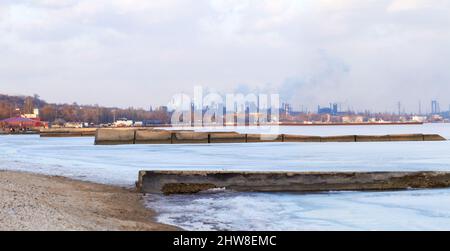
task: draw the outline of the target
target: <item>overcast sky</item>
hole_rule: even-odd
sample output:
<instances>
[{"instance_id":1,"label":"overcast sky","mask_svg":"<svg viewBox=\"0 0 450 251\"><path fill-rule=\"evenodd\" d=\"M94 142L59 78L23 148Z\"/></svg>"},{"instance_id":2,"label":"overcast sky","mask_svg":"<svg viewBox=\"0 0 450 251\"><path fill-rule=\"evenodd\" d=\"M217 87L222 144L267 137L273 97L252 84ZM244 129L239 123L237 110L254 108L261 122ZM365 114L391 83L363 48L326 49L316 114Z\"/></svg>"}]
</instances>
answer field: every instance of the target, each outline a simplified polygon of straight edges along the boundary
<instances>
[{"instance_id":1,"label":"overcast sky","mask_svg":"<svg viewBox=\"0 0 450 251\"><path fill-rule=\"evenodd\" d=\"M194 84L222 92L261 90L280 93L298 107L303 104L315 109L318 104L326 105L334 101L357 109L395 110L397 101L401 101L408 111L417 111L421 99L424 112L434 98L441 102L441 108L446 110L450 102L450 0L210 0L28 0L0 0L0 93L13 94L38 94L50 102L75 102L89 104L148 107L152 104L167 104L173 95L180 92L192 92Z\"/></svg>"}]
</instances>

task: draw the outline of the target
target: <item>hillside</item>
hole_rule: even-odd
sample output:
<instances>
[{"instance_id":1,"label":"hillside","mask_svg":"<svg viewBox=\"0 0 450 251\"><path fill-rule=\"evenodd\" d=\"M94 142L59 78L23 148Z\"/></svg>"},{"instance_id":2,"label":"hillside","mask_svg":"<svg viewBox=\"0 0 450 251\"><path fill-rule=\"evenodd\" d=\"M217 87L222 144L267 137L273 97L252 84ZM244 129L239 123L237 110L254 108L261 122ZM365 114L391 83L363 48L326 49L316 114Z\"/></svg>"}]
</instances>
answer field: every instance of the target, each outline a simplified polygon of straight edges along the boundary
<instances>
[{"instance_id":1,"label":"hillside","mask_svg":"<svg viewBox=\"0 0 450 251\"><path fill-rule=\"evenodd\" d=\"M142 109L136 109L132 107L126 109L111 107L104 107L96 105L78 105L77 103L69 104L56 104L48 103L37 95L32 96L12 96L0 94L0 119L18 116L22 113L32 113L34 108L38 108L40 111L40 116L42 120L50 122L61 119L68 122L85 122L97 124L104 123L111 123L115 119L124 117L130 119L138 121L154 120L158 120L164 123L169 122L169 114L164 111L150 111Z\"/></svg>"}]
</instances>

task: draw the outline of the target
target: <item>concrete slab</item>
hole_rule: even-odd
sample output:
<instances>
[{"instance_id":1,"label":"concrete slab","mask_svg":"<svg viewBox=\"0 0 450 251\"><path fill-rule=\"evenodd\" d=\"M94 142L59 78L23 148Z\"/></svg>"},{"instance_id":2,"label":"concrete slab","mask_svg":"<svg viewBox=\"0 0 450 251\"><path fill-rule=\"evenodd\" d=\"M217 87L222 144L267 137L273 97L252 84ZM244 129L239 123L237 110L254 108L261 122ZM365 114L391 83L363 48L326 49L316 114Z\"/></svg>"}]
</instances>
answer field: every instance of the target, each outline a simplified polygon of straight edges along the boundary
<instances>
[{"instance_id":1,"label":"concrete slab","mask_svg":"<svg viewBox=\"0 0 450 251\"><path fill-rule=\"evenodd\" d=\"M424 141L446 141L447 139L437 134L428 134L424 135Z\"/></svg>"},{"instance_id":2,"label":"concrete slab","mask_svg":"<svg viewBox=\"0 0 450 251\"><path fill-rule=\"evenodd\" d=\"M219 132L215 133L210 133L210 143L246 143L246 136L245 134L241 134L234 132Z\"/></svg>"},{"instance_id":3,"label":"concrete slab","mask_svg":"<svg viewBox=\"0 0 450 251\"><path fill-rule=\"evenodd\" d=\"M345 136L333 136L321 137L321 142L356 142L356 135L349 135Z\"/></svg>"},{"instance_id":4,"label":"concrete slab","mask_svg":"<svg viewBox=\"0 0 450 251\"><path fill-rule=\"evenodd\" d=\"M311 136L293 135L285 134L283 137L283 141L286 142L321 142L321 137L317 136Z\"/></svg>"},{"instance_id":5,"label":"concrete slab","mask_svg":"<svg viewBox=\"0 0 450 251\"><path fill-rule=\"evenodd\" d=\"M134 144L135 142L135 137L136 129L98 129L96 135L95 144L98 145L105 145L126 144Z\"/></svg>"},{"instance_id":6,"label":"concrete slab","mask_svg":"<svg viewBox=\"0 0 450 251\"><path fill-rule=\"evenodd\" d=\"M91 137L95 136L97 128L52 128L48 129L41 129L40 132L40 136L43 137Z\"/></svg>"},{"instance_id":7,"label":"concrete slab","mask_svg":"<svg viewBox=\"0 0 450 251\"><path fill-rule=\"evenodd\" d=\"M187 131L183 132L177 132L172 134L172 143L175 144L197 144L195 143L205 144L209 143L209 133L197 132L190 132Z\"/></svg>"},{"instance_id":8,"label":"concrete slab","mask_svg":"<svg viewBox=\"0 0 450 251\"><path fill-rule=\"evenodd\" d=\"M185 193L194 193L214 188L224 188L236 191L250 192L308 192L337 191L394 190L416 188L445 188L450 187L450 172L315 172L241 172L207 171L140 171L137 186L142 193L170 194Z\"/></svg>"},{"instance_id":9,"label":"concrete slab","mask_svg":"<svg viewBox=\"0 0 450 251\"><path fill-rule=\"evenodd\" d=\"M401 134L397 135L389 135L391 141L424 141L424 135L422 134L406 134L402 135Z\"/></svg>"},{"instance_id":10,"label":"concrete slab","mask_svg":"<svg viewBox=\"0 0 450 251\"><path fill-rule=\"evenodd\" d=\"M172 142L172 133L169 131L164 131L144 130L137 130L136 132L136 136L135 143L138 144L171 144Z\"/></svg>"},{"instance_id":11,"label":"concrete slab","mask_svg":"<svg viewBox=\"0 0 450 251\"><path fill-rule=\"evenodd\" d=\"M356 142L384 142L391 141L391 137L387 135L357 135L356 138Z\"/></svg>"},{"instance_id":12,"label":"concrete slab","mask_svg":"<svg viewBox=\"0 0 450 251\"><path fill-rule=\"evenodd\" d=\"M268 142L266 143L275 142L281 142L283 141L283 137L282 135L266 134L247 134L247 142L250 143L263 143Z\"/></svg>"}]
</instances>

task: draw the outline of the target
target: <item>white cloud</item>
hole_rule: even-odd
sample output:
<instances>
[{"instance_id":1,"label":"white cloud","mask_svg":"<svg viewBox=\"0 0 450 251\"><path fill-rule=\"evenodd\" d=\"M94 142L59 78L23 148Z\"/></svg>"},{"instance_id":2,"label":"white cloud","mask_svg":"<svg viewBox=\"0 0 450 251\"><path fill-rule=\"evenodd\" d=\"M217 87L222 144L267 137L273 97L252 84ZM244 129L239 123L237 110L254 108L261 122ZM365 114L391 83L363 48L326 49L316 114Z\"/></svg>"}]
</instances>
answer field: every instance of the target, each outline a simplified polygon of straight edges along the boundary
<instances>
[{"instance_id":1,"label":"white cloud","mask_svg":"<svg viewBox=\"0 0 450 251\"><path fill-rule=\"evenodd\" d=\"M314 1L314 5L316 5L320 10L331 11L346 11L350 10L359 9L369 6L373 6L377 1L382 2L378 0L363 0L365 1L357 0L316 0L318 1Z\"/></svg>"},{"instance_id":2,"label":"white cloud","mask_svg":"<svg viewBox=\"0 0 450 251\"><path fill-rule=\"evenodd\" d=\"M0 84L3 92L32 94L36 93L55 101L77 101L83 103L92 103L146 106L152 103L165 104L175 92L192 91L192 86L200 84L223 91L232 90L240 83L252 87L263 86L280 87L283 92L288 89L295 103L307 104L314 108L318 103L337 101L348 102L355 106L384 110L386 105L392 103L392 107L400 100L414 108L418 99L440 98L444 103L449 89L450 74L446 67L450 62L450 36L449 1L439 0L277 0L154 0L150 1L126 0L52 0L6 1L0 2Z\"/></svg>"},{"instance_id":3,"label":"white cloud","mask_svg":"<svg viewBox=\"0 0 450 251\"><path fill-rule=\"evenodd\" d=\"M445 0L432 0L434 1L426 0L394 0L388 7L388 11L394 12L397 11L421 10L429 8L436 8L447 7L449 6L449 2Z\"/></svg>"}]
</instances>

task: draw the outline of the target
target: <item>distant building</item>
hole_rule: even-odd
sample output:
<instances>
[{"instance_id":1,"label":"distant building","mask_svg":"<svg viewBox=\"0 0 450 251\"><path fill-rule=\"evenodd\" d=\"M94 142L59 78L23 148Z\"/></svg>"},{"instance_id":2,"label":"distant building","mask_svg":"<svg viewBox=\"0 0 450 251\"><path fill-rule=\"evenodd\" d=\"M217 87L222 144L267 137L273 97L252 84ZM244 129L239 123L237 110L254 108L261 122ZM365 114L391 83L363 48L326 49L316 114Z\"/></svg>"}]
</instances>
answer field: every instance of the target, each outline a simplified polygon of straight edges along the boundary
<instances>
[{"instance_id":1,"label":"distant building","mask_svg":"<svg viewBox=\"0 0 450 251\"><path fill-rule=\"evenodd\" d=\"M290 104L288 103L283 103L281 109L280 108L280 113L281 113L287 116L291 114L292 112L292 108Z\"/></svg>"},{"instance_id":2,"label":"distant building","mask_svg":"<svg viewBox=\"0 0 450 251\"><path fill-rule=\"evenodd\" d=\"M384 123L387 122L382 119L383 118L372 117L368 119L368 122L371 123Z\"/></svg>"},{"instance_id":3,"label":"distant building","mask_svg":"<svg viewBox=\"0 0 450 251\"><path fill-rule=\"evenodd\" d=\"M332 109L330 108L321 108L319 105L318 110L318 114L332 114Z\"/></svg>"},{"instance_id":4,"label":"distant building","mask_svg":"<svg viewBox=\"0 0 450 251\"><path fill-rule=\"evenodd\" d=\"M85 123L73 122L68 122L64 124L64 127L67 128L81 128L85 127Z\"/></svg>"},{"instance_id":5,"label":"distant building","mask_svg":"<svg viewBox=\"0 0 450 251\"><path fill-rule=\"evenodd\" d=\"M326 114L337 115L339 112L338 108L338 104L335 103L333 104L330 103L330 105L331 106L322 108L321 106L318 106L318 114Z\"/></svg>"},{"instance_id":6,"label":"distant building","mask_svg":"<svg viewBox=\"0 0 450 251\"><path fill-rule=\"evenodd\" d=\"M412 121L417 122L423 123L427 121L427 117L425 116L413 116L411 119Z\"/></svg>"},{"instance_id":7,"label":"distant building","mask_svg":"<svg viewBox=\"0 0 450 251\"><path fill-rule=\"evenodd\" d=\"M39 110L34 108L33 113L29 114L21 114L19 116L6 119L0 121L0 128L7 128L13 131L18 130L24 130L40 128L44 127L44 128L49 126L48 122L43 122L39 117ZM20 109L16 107L16 111L20 113Z\"/></svg>"},{"instance_id":8,"label":"distant building","mask_svg":"<svg viewBox=\"0 0 450 251\"><path fill-rule=\"evenodd\" d=\"M21 117L31 119L38 119L39 117L39 109L33 109L33 113L31 114L22 114Z\"/></svg>"},{"instance_id":9,"label":"distant building","mask_svg":"<svg viewBox=\"0 0 450 251\"><path fill-rule=\"evenodd\" d=\"M436 100L433 100L431 104L431 112L432 114L436 114L440 113L440 109L439 104Z\"/></svg>"},{"instance_id":10,"label":"distant building","mask_svg":"<svg viewBox=\"0 0 450 251\"><path fill-rule=\"evenodd\" d=\"M334 115L338 114L339 110L338 112L338 104L334 103L332 106L332 110L333 114Z\"/></svg>"},{"instance_id":11,"label":"distant building","mask_svg":"<svg viewBox=\"0 0 450 251\"><path fill-rule=\"evenodd\" d=\"M48 124L37 119L32 119L21 117L14 117L16 118L11 118L3 120L0 121L0 127L3 128L26 129L36 128L43 127L48 127Z\"/></svg>"},{"instance_id":12,"label":"distant building","mask_svg":"<svg viewBox=\"0 0 450 251\"><path fill-rule=\"evenodd\" d=\"M345 123L363 123L364 121L364 117L362 116L343 116L342 118L342 122Z\"/></svg>"},{"instance_id":13,"label":"distant building","mask_svg":"<svg viewBox=\"0 0 450 251\"><path fill-rule=\"evenodd\" d=\"M164 124L162 120L157 119L153 119L151 120L147 120L143 121L143 126L149 126L160 125Z\"/></svg>"},{"instance_id":14,"label":"distant building","mask_svg":"<svg viewBox=\"0 0 450 251\"><path fill-rule=\"evenodd\" d=\"M118 119L116 122L115 121L113 125L116 127L132 127L134 123L134 121L133 120L129 120L126 118L122 118Z\"/></svg>"},{"instance_id":15,"label":"distant building","mask_svg":"<svg viewBox=\"0 0 450 251\"><path fill-rule=\"evenodd\" d=\"M430 122L443 122L444 120L444 118L442 116L435 114L430 117Z\"/></svg>"}]
</instances>

